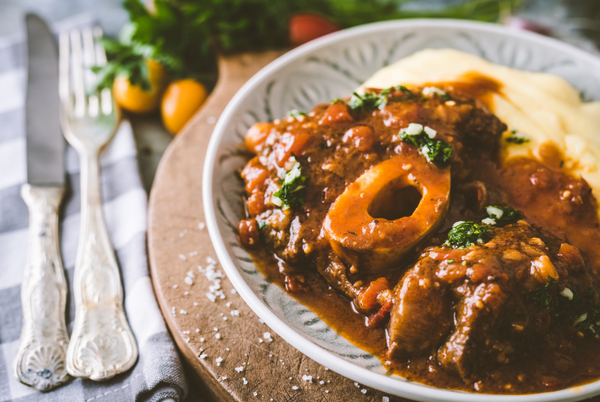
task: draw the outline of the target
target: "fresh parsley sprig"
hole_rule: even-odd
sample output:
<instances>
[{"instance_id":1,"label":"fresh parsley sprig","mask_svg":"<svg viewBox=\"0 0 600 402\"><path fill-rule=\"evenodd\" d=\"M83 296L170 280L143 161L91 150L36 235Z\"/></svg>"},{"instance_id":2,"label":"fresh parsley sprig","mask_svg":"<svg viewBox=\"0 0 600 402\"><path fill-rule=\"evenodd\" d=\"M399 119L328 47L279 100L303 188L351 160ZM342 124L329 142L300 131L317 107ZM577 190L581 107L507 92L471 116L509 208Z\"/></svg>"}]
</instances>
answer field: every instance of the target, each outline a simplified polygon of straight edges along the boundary
<instances>
[{"instance_id":1,"label":"fresh parsley sprig","mask_svg":"<svg viewBox=\"0 0 600 402\"><path fill-rule=\"evenodd\" d=\"M387 88L378 93L368 91L363 94L353 93L352 97L348 103L349 107L354 110L361 110L368 111L378 109L382 109L387 105L389 101L405 101L413 98L413 93L409 89L402 85ZM400 91L407 96L403 98L392 98L393 91Z\"/></svg>"},{"instance_id":2,"label":"fresh parsley sprig","mask_svg":"<svg viewBox=\"0 0 600 402\"><path fill-rule=\"evenodd\" d=\"M530 139L526 137L522 134L516 130L511 130L508 137L505 138L505 141L509 143L518 144L518 145L526 143L530 141Z\"/></svg>"},{"instance_id":3,"label":"fresh parsley sprig","mask_svg":"<svg viewBox=\"0 0 600 402\"><path fill-rule=\"evenodd\" d=\"M485 208L488 215L488 218L494 220L496 224L496 222L504 223L515 222L520 219L521 219L523 215L522 212L511 207L493 206L489 206Z\"/></svg>"},{"instance_id":4,"label":"fresh parsley sprig","mask_svg":"<svg viewBox=\"0 0 600 402\"><path fill-rule=\"evenodd\" d=\"M484 237L488 234L490 229L489 226L480 225L470 221L461 222L459 221L454 224L448 234L448 238L442 246L454 248L464 248L483 242Z\"/></svg>"},{"instance_id":5,"label":"fresh parsley sprig","mask_svg":"<svg viewBox=\"0 0 600 402\"><path fill-rule=\"evenodd\" d=\"M399 138L403 141L418 147L421 153L426 157L428 161L434 163L439 166L447 166L451 159L453 152L452 147L448 144L435 138L436 134L435 130L428 127L424 127L420 124L412 123L406 128L399 131Z\"/></svg>"},{"instance_id":6,"label":"fresh parsley sprig","mask_svg":"<svg viewBox=\"0 0 600 402\"><path fill-rule=\"evenodd\" d=\"M296 208L303 205L305 201L306 185L308 178L302 175L301 169L301 165L299 162L295 162L291 170L288 171L285 175L282 182L282 186L278 191L273 194L271 201L274 204L280 207L284 210L292 208Z\"/></svg>"}]
</instances>

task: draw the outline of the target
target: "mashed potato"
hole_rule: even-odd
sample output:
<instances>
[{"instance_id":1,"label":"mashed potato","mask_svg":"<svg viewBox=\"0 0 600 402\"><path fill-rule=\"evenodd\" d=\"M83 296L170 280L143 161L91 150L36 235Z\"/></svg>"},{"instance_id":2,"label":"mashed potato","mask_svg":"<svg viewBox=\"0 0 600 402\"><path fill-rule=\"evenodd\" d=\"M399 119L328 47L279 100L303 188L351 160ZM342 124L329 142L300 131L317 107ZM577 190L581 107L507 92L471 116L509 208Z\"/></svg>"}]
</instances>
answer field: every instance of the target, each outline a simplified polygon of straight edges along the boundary
<instances>
[{"instance_id":1,"label":"mashed potato","mask_svg":"<svg viewBox=\"0 0 600 402\"><path fill-rule=\"evenodd\" d=\"M576 89L562 78L552 74L522 71L491 63L474 55L450 49L424 50L380 70L360 87L386 88L398 84L421 85L439 82L457 81L469 73L475 73L489 77L503 85L500 91L492 95L491 101L486 102L494 114L505 123L509 128L528 138L529 142L519 145L502 142L504 159L520 155L539 157L540 147L544 142L551 141L563 152L565 157L564 166L574 175L580 175L589 183L597 200L600 200L600 102L583 103Z\"/></svg>"}]
</instances>

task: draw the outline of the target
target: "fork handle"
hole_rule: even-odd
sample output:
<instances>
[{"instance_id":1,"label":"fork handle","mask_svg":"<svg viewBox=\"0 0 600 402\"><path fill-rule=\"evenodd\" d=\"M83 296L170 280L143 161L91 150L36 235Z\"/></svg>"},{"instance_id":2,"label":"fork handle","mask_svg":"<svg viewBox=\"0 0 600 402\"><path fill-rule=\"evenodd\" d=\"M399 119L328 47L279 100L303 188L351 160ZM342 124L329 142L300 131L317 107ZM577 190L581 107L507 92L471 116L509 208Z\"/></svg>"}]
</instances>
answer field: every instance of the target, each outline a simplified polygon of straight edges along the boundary
<instances>
[{"instance_id":1,"label":"fork handle","mask_svg":"<svg viewBox=\"0 0 600 402\"><path fill-rule=\"evenodd\" d=\"M137 360L138 352L136 341L127 321L123 307L123 290L119 270L105 224L102 208L98 153L89 154L81 152L81 225L78 251L74 275L73 288L76 309L74 326L67 354L67 370L72 376L89 378L93 380L106 380L131 368Z\"/></svg>"},{"instance_id":2,"label":"fork handle","mask_svg":"<svg viewBox=\"0 0 600 402\"><path fill-rule=\"evenodd\" d=\"M21 190L21 194L29 209L30 226L29 231L29 247L21 290L23 321L19 347L14 364L15 372L20 381L41 391L47 391L69 380L65 365L68 337L65 321L65 309L67 293L67 286L59 246L58 211L64 192L63 186L36 186L25 184Z\"/></svg>"}]
</instances>

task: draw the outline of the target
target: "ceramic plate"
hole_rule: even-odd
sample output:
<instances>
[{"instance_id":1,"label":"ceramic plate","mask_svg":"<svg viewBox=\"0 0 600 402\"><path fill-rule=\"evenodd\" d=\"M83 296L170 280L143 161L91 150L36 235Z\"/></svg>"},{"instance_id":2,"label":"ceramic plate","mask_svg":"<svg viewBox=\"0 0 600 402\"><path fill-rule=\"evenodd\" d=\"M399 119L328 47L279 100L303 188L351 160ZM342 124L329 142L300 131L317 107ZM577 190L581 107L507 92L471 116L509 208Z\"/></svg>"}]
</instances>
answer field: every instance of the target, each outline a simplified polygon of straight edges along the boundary
<instances>
[{"instance_id":1,"label":"ceramic plate","mask_svg":"<svg viewBox=\"0 0 600 402\"><path fill-rule=\"evenodd\" d=\"M353 380L389 393L421 401L482 401L482 395L434 388L405 380L401 377L388 375L377 358L353 345L334 331L315 314L263 277L239 243L236 237L243 187L236 173L247 161L236 152L248 128L256 122L283 118L290 109L311 110L315 104L346 96L379 69L425 48L453 48L474 54L495 63L519 69L557 74L565 78L579 90L585 100L600 100L600 59L561 42L534 34L497 25L451 20L407 20L372 24L343 31L318 39L291 51L265 67L243 86L225 109L213 132L204 165L203 192L206 221L215 250L230 280L248 305L276 332L289 343L312 359ZM587 385L554 392L516 396L486 395L485 401L571 401L580 400L600 393L600 380Z\"/></svg>"}]
</instances>

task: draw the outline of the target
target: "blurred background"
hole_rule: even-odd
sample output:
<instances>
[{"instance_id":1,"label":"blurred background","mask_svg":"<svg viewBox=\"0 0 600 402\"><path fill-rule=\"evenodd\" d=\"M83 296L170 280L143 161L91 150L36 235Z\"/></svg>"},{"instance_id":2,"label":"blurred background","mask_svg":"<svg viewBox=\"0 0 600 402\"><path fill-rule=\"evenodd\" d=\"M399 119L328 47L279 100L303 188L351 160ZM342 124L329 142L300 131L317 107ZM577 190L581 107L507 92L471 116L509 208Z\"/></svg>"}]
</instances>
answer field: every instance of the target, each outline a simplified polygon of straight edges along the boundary
<instances>
[{"instance_id":1,"label":"blurred background","mask_svg":"<svg viewBox=\"0 0 600 402\"><path fill-rule=\"evenodd\" d=\"M160 0L0 0L0 44L20 40L23 34L23 17L26 12L35 12L55 26L73 19L96 20L109 38L119 39L104 43L113 64L98 73L100 86L112 87L117 101L126 110L134 128L142 177L146 190L150 189L159 160L173 137L201 105L214 86L217 78L216 62L217 54L293 47L332 31L379 20L419 17L448 17L500 23L558 38L593 53L600 53L600 0L184 0L177 2Z\"/></svg>"}]
</instances>

